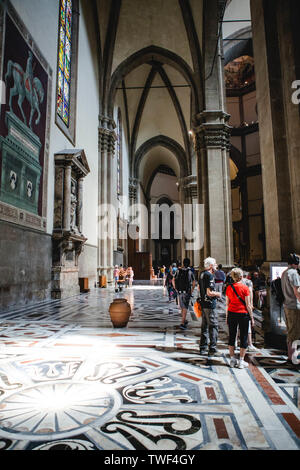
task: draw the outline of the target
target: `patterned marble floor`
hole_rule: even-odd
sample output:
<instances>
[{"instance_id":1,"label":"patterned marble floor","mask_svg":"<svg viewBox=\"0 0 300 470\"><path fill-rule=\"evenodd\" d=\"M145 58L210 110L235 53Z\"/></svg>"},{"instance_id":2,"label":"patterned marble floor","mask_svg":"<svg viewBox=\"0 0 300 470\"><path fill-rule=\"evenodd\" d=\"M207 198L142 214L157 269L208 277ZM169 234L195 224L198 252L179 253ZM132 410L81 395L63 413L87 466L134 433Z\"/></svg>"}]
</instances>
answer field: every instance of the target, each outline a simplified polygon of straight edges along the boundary
<instances>
[{"instance_id":1,"label":"patterned marble floor","mask_svg":"<svg viewBox=\"0 0 300 470\"><path fill-rule=\"evenodd\" d=\"M256 339L259 352L247 354L248 370L230 369L227 351L227 328L224 321L224 306L219 304L220 331L219 336L219 357L207 358L198 355L201 323L190 311L188 329L183 332L179 329L180 315L178 307L173 303L169 304L164 289L160 287L137 286L116 295L113 289L93 289L88 293L62 301L49 301L30 307L2 312L0 316L0 450L45 450L68 449L95 450L227 450L300 450L300 373L285 365L286 357L282 351L264 349L262 340L259 313L256 314ZM126 329L113 329L107 309L114 297L126 296L132 307L132 315Z\"/></svg>"}]
</instances>

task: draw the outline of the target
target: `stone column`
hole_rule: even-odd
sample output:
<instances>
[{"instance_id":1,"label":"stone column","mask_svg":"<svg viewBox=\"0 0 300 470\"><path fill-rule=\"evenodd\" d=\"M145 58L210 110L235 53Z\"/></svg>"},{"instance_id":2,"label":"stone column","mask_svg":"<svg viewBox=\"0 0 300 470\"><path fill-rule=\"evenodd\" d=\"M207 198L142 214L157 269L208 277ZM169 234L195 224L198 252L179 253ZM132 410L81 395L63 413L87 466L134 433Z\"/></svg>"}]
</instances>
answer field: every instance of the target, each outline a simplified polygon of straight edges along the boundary
<instances>
[{"instance_id":1,"label":"stone column","mask_svg":"<svg viewBox=\"0 0 300 470\"><path fill-rule=\"evenodd\" d=\"M300 251L299 232L299 183L297 173L299 174L299 117L297 106L292 104L292 79L295 75L295 58L291 56L294 46L291 35L291 19L287 15L291 14L291 4L296 5L296 2L283 2L275 0L251 0L252 28L256 78L256 88L260 133L260 141L265 219L267 261L277 261L284 260L290 251ZM291 185L291 180L295 180L295 185Z\"/></svg>"},{"instance_id":2,"label":"stone column","mask_svg":"<svg viewBox=\"0 0 300 470\"><path fill-rule=\"evenodd\" d=\"M70 230L71 210L71 164L67 164L65 168L64 187L64 214L63 218L64 224L64 230L68 231Z\"/></svg>"},{"instance_id":3,"label":"stone column","mask_svg":"<svg viewBox=\"0 0 300 470\"><path fill-rule=\"evenodd\" d=\"M114 122L102 116L100 117L99 138L99 215L101 214L112 215L106 212L107 205L112 203L111 190L112 192L112 180L111 161L114 151L114 145L116 138L115 133L111 127L115 127ZM108 282L112 281L113 259L113 240L106 236L104 236L104 231L106 228L103 223L99 219L98 234L99 239L98 246L98 274L103 275L107 277Z\"/></svg>"},{"instance_id":4,"label":"stone column","mask_svg":"<svg viewBox=\"0 0 300 470\"><path fill-rule=\"evenodd\" d=\"M84 178L79 178L77 183L78 185L77 195L78 199L77 210L77 225L79 233L82 233L83 227L83 182Z\"/></svg>"},{"instance_id":5,"label":"stone column","mask_svg":"<svg viewBox=\"0 0 300 470\"><path fill-rule=\"evenodd\" d=\"M186 225L186 221L184 219L184 204L191 205L192 215L191 225L190 232L199 231L201 227L197 227L197 222L194 216L195 212L192 206L194 203L198 203L197 175L191 175L184 178L180 179L180 189L182 192L182 203L183 225L182 229L184 234L184 229ZM199 250L186 249L186 243L192 243L192 240L183 241L184 244L183 249L184 257L188 257L193 265L198 269L199 263Z\"/></svg>"},{"instance_id":6,"label":"stone column","mask_svg":"<svg viewBox=\"0 0 300 470\"><path fill-rule=\"evenodd\" d=\"M256 89L260 134L260 147L262 170L265 228L266 238L266 261L262 267L264 273L269 279L271 263L285 262L288 254L292 252L300 252L300 190L299 176L300 170L299 150L300 152L299 135L300 117L299 104L294 102L293 96L294 90L292 86L294 81L300 79L300 70L299 47L300 40L299 21L300 8L298 1L291 0L284 2L280 0L251 0L252 29L256 78ZM285 331L281 328L279 308L273 300L268 288L269 295L265 304L263 328L265 335L265 344L283 349L286 342Z\"/></svg>"},{"instance_id":7,"label":"stone column","mask_svg":"<svg viewBox=\"0 0 300 470\"><path fill-rule=\"evenodd\" d=\"M114 270L113 262L114 242L118 239L117 226L117 214L116 210L112 210L109 214L110 218L110 229L111 237L108 237L106 246L107 252L106 260L107 272L107 281L112 284L113 280L113 268ZM112 161L115 151L115 142L117 138L114 131L110 131L110 133L108 137L107 156L107 204L111 206L113 205L112 194L113 188L117 188L116 187L115 179L113 177L112 165ZM115 239L111 238L114 233ZM113 122L113 128L115 125Z\"/></svg>"},{"instance_id":8,"label":"stone column","mask_svg":"<svg viewBox=\"0 0 300 470\"><path fill-rule=\"evenodd\" d=\"M194 123L199 125L194 126L195 138L195 142L198 162L197 166L198 188L198 200L200 204L204 204L204 247L200 254L200 263L208 256L214 257L217 262L229 267L233 265L232 215L230 175L229 168L230 127L227 123L229 116L221 110L217 111L205 111L196 116Z\"/></svg>"}]
</instances>

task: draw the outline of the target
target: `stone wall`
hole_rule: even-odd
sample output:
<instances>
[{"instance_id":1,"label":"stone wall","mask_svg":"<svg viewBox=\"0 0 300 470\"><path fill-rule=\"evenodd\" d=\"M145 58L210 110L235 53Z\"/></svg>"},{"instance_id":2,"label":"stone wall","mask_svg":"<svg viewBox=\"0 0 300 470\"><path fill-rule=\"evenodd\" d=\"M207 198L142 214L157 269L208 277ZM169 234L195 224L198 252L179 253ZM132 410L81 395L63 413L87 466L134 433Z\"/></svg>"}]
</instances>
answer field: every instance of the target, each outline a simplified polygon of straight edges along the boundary
<instances>
[{"instance_id":1,"label":"stone wall","mask_svg":"<svg viewBox=\"0 0 300 470\"><path fill-rule=\"evenodd\" d=\"M12 224L0 221L0 312L10 307L16 307L48 299L50 298L51 284L51 268L52 260L51 253L52 247L51 236L28 229L21 228Z\"/></svg>"},{"instance_id":2,"label":"stone wall","mask_svg":"<svg viewBox=\"0 0 300 470\"><path fill-rule=\"evenodd\" d=\"M78 263L79 269L79 278L88 277L90 286L91 287L93 286L97 276L97 246L90 245L86 243L83 248L83 250L80 255Z\"/></svg>"}]
</instances>

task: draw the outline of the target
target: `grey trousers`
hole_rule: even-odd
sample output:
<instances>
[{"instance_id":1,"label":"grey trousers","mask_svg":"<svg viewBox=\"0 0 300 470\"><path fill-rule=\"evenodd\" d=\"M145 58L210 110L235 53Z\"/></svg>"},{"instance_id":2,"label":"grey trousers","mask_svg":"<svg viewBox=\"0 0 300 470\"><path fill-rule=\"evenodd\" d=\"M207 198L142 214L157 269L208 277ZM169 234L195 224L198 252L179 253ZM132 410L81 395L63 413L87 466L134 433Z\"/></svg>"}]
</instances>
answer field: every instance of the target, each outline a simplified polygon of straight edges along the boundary
<instances>
[{"instance_id":1,"label":"grey trousers","mask_svg":"<svg viewBox=\"0 0 300 470\"><path fill-rule=\"evenodd\" d=\"M211 309L203 308L202 323L201 334L200 345L200 349L208 349L208 344L210 350L213 351L217 350L218 330L218 313L216 309Z\"/></svg>"}]
</instances>

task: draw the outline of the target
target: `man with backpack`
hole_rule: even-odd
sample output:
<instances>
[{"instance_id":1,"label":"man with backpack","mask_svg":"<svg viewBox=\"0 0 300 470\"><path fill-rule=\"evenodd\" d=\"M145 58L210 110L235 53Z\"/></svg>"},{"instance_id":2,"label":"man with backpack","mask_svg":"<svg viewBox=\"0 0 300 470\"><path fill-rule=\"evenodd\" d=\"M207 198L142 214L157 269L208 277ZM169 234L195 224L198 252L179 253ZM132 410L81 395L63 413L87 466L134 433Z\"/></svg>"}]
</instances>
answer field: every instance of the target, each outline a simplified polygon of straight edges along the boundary
<instances>
[{"instance_id":1,"label":"man with backpack","mask_svg":"<svg viewBox=\"0 0 300 470\"><path fill-rule=\"evenodd\" d=\"M173 280L173 286L176 290L178 294L179 303L181 310L182 318L182 322L179 329L186 330L188 322L186 319L188 309L191 297L196 284L194 275L190 267L190 261L187 257L183 262L183 266L177 270Z\"/></svg>"},{"instance_id":2,"label":"man with backpack","mask_svg":"<svg viewBox=\"0 0 300 470\"><path fill-rule=\"evenodd\" d=\"M205 270L200 273L199 278L199 291L200 301L203 313L202 318L202 323L200 345L200 355L207 354L210 356L214 356L217 352L218 328L218 313L216 309L216 299L221 298L222 294L216 291L214 274L217 268L217 264L215 259L210 257L204 260L204 266ZM208 340L210 341L209 348L209 352L208 349Z\"/></svg>"},{"instance_id":3,"label":"man with backpack","mask_svg":"<svg viewBox=\"0 0 300 470\"><path fill-rule=\"evenodd\" d=\"M300 257L294 253L289 255L288 260L288 268L283 273L281 279L281 285L284 298L283 302L286 320L287 332L288 359L288 363L292 363L293 355L296 349L292 346L294 342L300 339L300 277L299 273L300 263Z\"/></svg>"}]
</instances>

